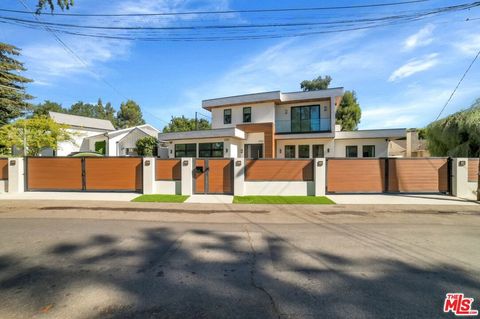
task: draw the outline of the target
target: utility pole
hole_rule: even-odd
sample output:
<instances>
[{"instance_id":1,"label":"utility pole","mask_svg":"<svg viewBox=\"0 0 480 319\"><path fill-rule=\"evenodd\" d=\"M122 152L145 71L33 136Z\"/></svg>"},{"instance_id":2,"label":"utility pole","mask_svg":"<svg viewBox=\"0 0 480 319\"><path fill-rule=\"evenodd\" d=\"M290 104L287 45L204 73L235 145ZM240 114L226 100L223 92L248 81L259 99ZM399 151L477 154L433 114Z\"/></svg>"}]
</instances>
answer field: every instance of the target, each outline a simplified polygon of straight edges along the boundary
<instances>
[{"instance_id":1,"label":"utility pole","mask_svg":"<svg viewBox=\"0 0 480 319\"><path fill-rule=\"evenodd\" d=\"M479 161L477 175L477 201L480 201L480 155L479 157Z\"/></svg>"},{"instance_id":2,"label":"utility pole","mask_svg":"<svg viewBox=\"0 0 480 319\"><path fill-rule=\"evenodd\" d=\"M27 155L27 130L26 126L27 114L27 110L25 105L24 110L24 119L23 136L23 156L26 157Z\"/></svg>"},{"instance_id":3,"label":"utility pole","mask_svg":"<svg viewBox=\"0 0 480 319\"><path fill-rule=\"evenodd\" d=\"M197 112L195 112L195 131L199 130L198 129L198 125Z\"/></svg>"}]
</instances>

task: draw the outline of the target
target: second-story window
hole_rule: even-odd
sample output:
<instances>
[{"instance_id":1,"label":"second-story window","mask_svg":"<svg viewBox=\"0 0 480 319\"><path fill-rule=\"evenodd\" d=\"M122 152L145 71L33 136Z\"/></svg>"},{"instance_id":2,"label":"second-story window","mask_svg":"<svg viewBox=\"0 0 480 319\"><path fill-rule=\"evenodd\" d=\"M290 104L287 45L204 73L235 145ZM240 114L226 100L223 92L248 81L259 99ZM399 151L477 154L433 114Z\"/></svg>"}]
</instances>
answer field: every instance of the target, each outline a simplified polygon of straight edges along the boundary
<instances>
[{"instance_id":1,"label":"second-story window","mask_svg":"<svg viewBox=\"0 0 480 319\"><path fill-rule=\"evenodd\" d=\"M251 114L251 107L244 107L243 110L243 123L250 123L252 119Z\"/></svg>"},{"instance_id":2,"label":"second-story window","mask_svg":"<svg viewBox=\"0 0 480 319\"><path fill-rule=\"evenodd\" d=\"M232 120L232 110L230 109L224 109L224 124L231 124Z\"/></svg>"}]
</instances>

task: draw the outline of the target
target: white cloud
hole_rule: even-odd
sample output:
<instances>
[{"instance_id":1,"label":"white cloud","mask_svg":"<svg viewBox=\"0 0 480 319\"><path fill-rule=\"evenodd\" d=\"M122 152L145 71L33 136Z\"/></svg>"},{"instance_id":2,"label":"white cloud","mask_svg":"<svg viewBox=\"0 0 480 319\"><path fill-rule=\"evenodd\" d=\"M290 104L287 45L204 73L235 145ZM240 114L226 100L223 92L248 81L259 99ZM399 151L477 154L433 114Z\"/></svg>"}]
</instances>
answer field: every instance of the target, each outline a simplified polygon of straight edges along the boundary
<instances>
[{"instance_id":1,"label":"white cloud","mask_svg":"<svg viewBox=\"0 0 480 319\"><path fill-rule=\"evenodd\" d=\"M472 34L474 35L469 35L465 37L462 41L455 44L454 46L462 52L468 55L472 56L477 54L480 49L480 34Z\"/></svg>"},{"instance_id":2,"label":"white cloud","mask_svg":"<svg viewBox=\"0 0 480 319\"><path fill-rule=\"evenodd\" d=\"M419 72L425 71L433 67L439 63L438 53L434 53L425 56L422 58L413 59L408 62L397 69L391 74L388 80L391 82L404 78L408 77Z\"/></svg>"},{"instance_id":3,"label":"white cloud","mask_svg":"<svg viewBox=\"0 0 480 319\"><path fill-rule=\"evenodd\" d=\"M424 27L414 34L408 37L404 42L404 50L412 50L417 47L421 47L429 45L433 40L432 34L434 29L435 29L435 25L429 24Z\"/></svg>"}]
</instances>

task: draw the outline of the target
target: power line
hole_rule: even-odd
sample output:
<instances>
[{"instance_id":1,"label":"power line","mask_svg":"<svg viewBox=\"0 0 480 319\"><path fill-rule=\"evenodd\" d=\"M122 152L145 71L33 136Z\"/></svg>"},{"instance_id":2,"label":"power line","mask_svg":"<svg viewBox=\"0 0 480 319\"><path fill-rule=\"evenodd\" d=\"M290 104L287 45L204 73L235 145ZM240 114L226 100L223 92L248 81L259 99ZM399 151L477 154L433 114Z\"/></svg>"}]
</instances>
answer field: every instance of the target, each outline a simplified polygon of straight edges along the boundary
<instances>
[{"instance_id":1,"label":"power line","mask_svg":"<svg viewBox=\"0 0 480 319\"><path fill-rule=\"evenodd\" d=\"M480 49L466 70L462 76L460 80L451 94L447 101L443 107L435 120L436 121L438 120L445 109L449 103L452 99L457 90L464 79L476 61L480 55Z\"/></svg>"},{"instance_id":2,"label":"power line","mask_svg":"<svg viewBox=\"0 0 480 319\"><path fill-rule=\"evenodd\" d=\"M59 23L38 21L38 17L36 21L11 17L0 16L3 20L19 22L31 24L39 24L57 27L84 29L117 30L190 30L213 29L262 28L308 26L354 23L376 22L402 19L417 18L447 12L467 10L476 7L480 6L480 1L476 2L452 6L442 7L422 12L421 11L410 15L402 15L386 16L378 18L344 20L332 21L293 23L281 23L259 24L216 25L164 26L160 27L150 26L111 26L89 25L84 25L65 23Z\"/></svg>"},{"instance_id":3,"label":"power line","mask_svg":"<svg viewBox=\"0 0 480 319\"><path fill-rule=\"evenodd\" d=\"M211 11L198 11L176 12L143 13L107 14L109 13L101 14L64 13L49 13L53 16L65 16L88 17L127 17L150 16L165 16L188 15L215 14L253 13L278 12L305 11L315 11L336 10L355 9L364 8L383 7L394 6L418 3L427 2L432 0L413 0L411 1L405 1L389 3L367 4L361 5L339 6L321 7L299 8L289 8L267 9L253 9L233 10ZM0 11L25 14L36 14L32 11L28 11L5 9L0 9Z\"/></svg>"}]
</instances>

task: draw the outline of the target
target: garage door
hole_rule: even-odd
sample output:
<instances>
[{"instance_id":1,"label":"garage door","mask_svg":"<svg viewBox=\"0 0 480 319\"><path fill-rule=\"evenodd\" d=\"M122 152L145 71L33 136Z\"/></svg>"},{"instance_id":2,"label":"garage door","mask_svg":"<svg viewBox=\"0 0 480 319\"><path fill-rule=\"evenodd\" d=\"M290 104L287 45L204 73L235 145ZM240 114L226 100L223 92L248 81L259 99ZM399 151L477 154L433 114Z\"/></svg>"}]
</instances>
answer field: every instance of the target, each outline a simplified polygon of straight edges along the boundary
<instances>
[{"instance_id":1,"label":"garage door","mask_svg":"<svg viewBox=\"0 0 480 319\"><path fill-rule=\"evenodd\" d=\"M31 158L27 156L26 163L26 172L27 170L26 187L27 190L47 191L52 191L56 190L61 191L80 191L83 189L82 170L82 158L61 158L39 157Z\"/></svg>"},{"instance_id":2,"label":"garage door","mask_svg":"<svg viewBox=\"0 0 480 319\"><path fill-rule=\"evenodd\" d=\"M141 191L143 187L142 167L142 158L134 158L128 157L126 158L85 158L85 187L87 191Z\"/></svg>"}]
</instances>

